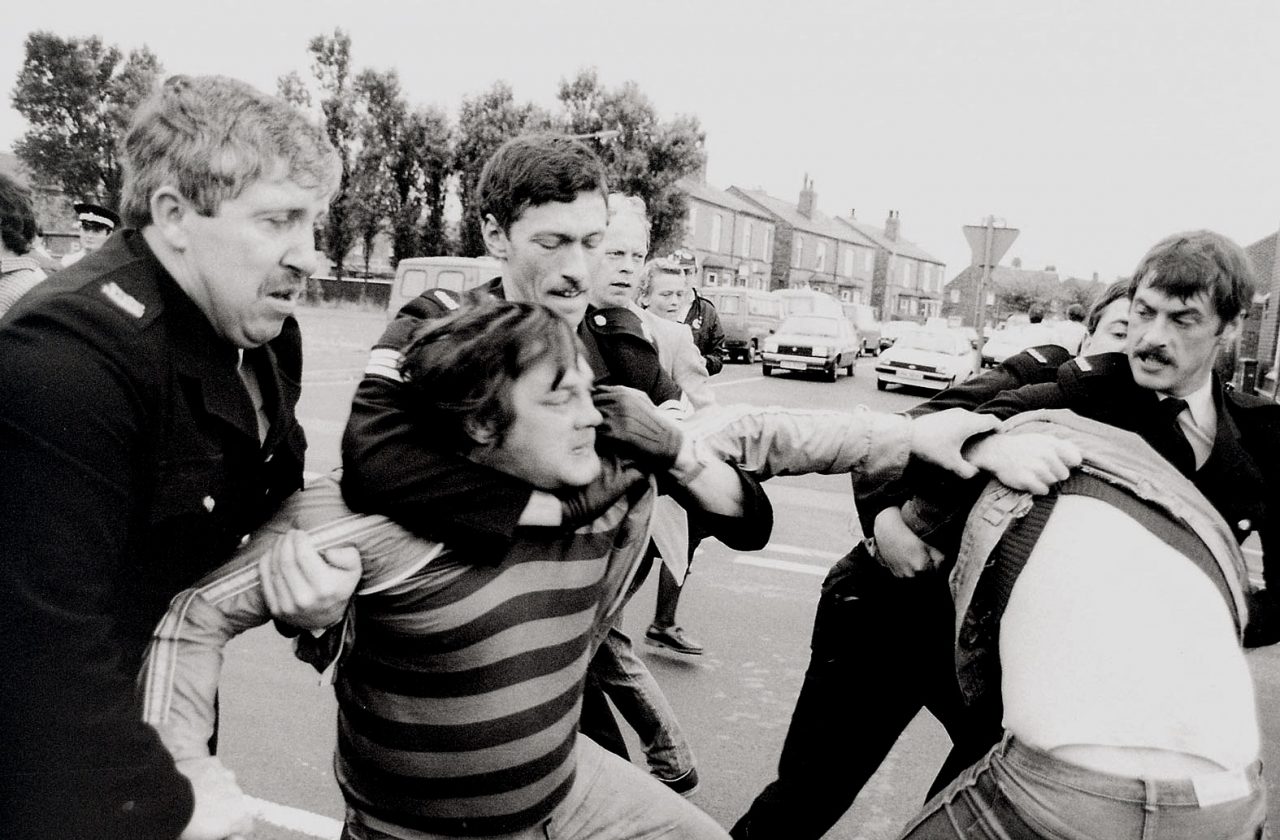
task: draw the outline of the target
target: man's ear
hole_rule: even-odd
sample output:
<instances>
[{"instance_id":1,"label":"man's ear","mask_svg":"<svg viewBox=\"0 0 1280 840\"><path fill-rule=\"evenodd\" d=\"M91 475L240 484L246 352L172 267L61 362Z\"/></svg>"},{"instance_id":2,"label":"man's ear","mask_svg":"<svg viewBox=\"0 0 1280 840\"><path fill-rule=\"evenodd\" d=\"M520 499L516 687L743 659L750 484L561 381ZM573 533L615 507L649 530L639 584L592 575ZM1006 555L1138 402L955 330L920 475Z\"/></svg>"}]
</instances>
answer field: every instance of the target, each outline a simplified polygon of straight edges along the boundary
<instances>
[{"instance_id":1,"label":"man's ear","mask_svg":"<svg viewBox=\"0 0 1280 840\"><path fill-rule=\"evenodd\" d=\"M165 242L176 251L184 251L189 243L189 233L187 223L195 211L189 202L171 186L162 186L152 194L150 202L152 224Z\"/></svg>"},{"instance_id":2,"label":"man's ear","mask_svg":"<svg viewBox=\"0 0 1280 840\"><path fill-rule=\"evenodd\" d=\"M482 221L482 234L488 251L491 256L501 260L507 259L510 243L507 234L492 214L487 214Z\"/></svg>"},{"instance_id":3,"label":"man's ear","mask_svg":"<svg viewBox=\"0 0 1280 840\"><path fill-rule=\"evenodd\" d=\"M464 421L464 431L477 446L484 447L490 446L496 440L496 433L491 423L483 422L475 418L469 418Z\"/></svg>"}]
</instances>

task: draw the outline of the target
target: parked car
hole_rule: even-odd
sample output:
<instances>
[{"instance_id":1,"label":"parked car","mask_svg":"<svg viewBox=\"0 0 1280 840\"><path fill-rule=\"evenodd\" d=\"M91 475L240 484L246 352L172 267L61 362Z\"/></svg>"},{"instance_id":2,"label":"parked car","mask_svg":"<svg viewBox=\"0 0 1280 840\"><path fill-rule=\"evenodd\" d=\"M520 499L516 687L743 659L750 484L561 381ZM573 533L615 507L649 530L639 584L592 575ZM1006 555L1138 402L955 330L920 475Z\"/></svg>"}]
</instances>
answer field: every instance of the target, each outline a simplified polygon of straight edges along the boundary
<instances>
[{"instance_id":1,"label":"parked car","mask_svg":"<svg viewBox=\"0 0 1280 840\"><path fill-rule=\"evenodd\" d=\"M852 323L859 337L861 345L861 351L863 355L877 355L880 349L881 331L880 323L875 319L873 309L867 304L847 302L840 304L848 320Z\"/></svg>"},{"instance_id":2,"label":"parked car","mask_svg":"<svg viewBox=\"0 0 1280 840\"><path fill-rule=\"evenodd\" d=\"M708 300L716 307L725 336L725 348L728 359L739 359L748 363L757 361L765 340L776 332L783 320L783 303L775 294L767 291L737 287L723 287L711 286L699 290L699 294Z\"/></svg>"},{"instance_id":3,"label":"parked car","mask_svg":"<svg viewBox=\"0 0 1280 840\"><path fill-rule=\"evenodd\" d=\"M881 351L892 346L899 336L906 332L922 329L918 323L910 321L895 320L881 323L881 335L879 343Z\"/></svg>"},{"instance_id":4,"label":"parked car","mask_svg":"<svg viewBox=\"0 0 1280 840\"><path fill-rule=\"evenodd\" d=\"M842 313L828 314L796 315L785 320L776 334L765 341L762 373L768 377L775 369L801 371L816 370L823 372L828 381L835 382L840 368L844 368L849 376L853 376L860 348L856 332Z\"/></svg>"},{"instance_id":5,"label":"parked car","mask_svg":"<svg viewBox=\"0 0 1280 840\"><path fill-rule=\"evenodd\" d=\"M983 344L981 363L984 367L994 366L1001 363L1007 358L1038 343L1039 331L1033 334L1029 326L1010 326L992 333Z\"/></svg>"},{"instance_id":6,"label":"parked car","mask_svg":"<svg viewBox=\"0 0 1280 840\"><path fill-rule=\"evenodd\" d=\"M459 293L470 290L487 282L501 274L501 262L489 257L469 257L438 256L407 258L399 261L391 289L387 315L392 318L407 303L429 289L440 288Z\"/></svg>"},{"instance_id":7,"label":"parked car","mask_svg":"<svg viewBox=\"0 0 1280 840\"><path fill-rule=\"evenodd\" d=\"M891 384L940 390L969 378L975 371L975 353L965 336L951 330L916 330L903 333L890 348L884 349L876 363L877 389L884 390Z\"/></svg>"}]
</instances>

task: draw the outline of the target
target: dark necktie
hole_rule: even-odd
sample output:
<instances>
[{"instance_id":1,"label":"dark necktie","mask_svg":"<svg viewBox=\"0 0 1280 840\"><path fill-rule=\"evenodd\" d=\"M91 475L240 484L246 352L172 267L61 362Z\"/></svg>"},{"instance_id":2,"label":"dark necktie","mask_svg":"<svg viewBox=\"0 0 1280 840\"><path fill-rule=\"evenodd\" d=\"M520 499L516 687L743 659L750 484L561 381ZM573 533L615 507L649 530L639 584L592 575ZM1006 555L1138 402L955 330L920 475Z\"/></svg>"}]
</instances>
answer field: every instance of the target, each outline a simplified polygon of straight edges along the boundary
<instances>
[{"instance_id":1,"label":"dark necktie","mask_svg":"<svg viewBox=\"0 0 1280 840\"><path fill-rule=\"evenodd\" d=\"M1169 398L1160 401L1158 408L1169 434L1170 449L1165 454L1170 462L1185 475L1190 476L1195 473L1196 465L1194 450L1185 435L1178 419L1182 412L1188 409L1188 404L1185 400L1177 398Z\"/></svg>"}]
</instances>

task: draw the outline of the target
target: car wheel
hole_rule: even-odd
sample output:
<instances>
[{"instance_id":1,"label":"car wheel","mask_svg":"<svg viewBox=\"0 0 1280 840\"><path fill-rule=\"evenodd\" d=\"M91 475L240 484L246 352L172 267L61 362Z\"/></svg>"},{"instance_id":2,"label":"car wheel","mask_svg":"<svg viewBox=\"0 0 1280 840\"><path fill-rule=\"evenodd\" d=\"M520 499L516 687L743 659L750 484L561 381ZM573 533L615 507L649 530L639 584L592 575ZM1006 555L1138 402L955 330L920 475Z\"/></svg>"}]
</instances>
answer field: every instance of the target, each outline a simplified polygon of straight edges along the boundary
<instances>
[{"instance_id":1,"label":"car wheel","mask_svg":"<svg viewBox=\"0 0 1280 840\"><path fill-rule=\"evenodd\" d=\"M855 361L850 362L845 368L846 372L849 377L853 377L855 374L856 359L857 357L855 354Z\"/></svg>"},{"instance_id":2,"label":"car wheel","mask_svg":"<svg viewBox=\"0 0 1280 840\"><path fill-rule=\"evenodd\" d=\"M836 382L838 378L839 370L834 361L829 369L825 370L825 377L828 382Z\"/></svg>"},{"instance_id":3,"label":"car wheel","mask_svg":"<svg viewBox=\"0 0 1280 840\"><path fill-rule=\"evenodd\" d=\"M762 375L765 377L769 377L773 371L773 367L765 363L762 367Z\"/></svg>"},{"instance_id":4,"label":"car wheel","mask_svg":"<svg viewBox=\"0 0 1280 840\"><path fill-rule=\"evenodd\" d=\"M877 379L877 390L881 391L885 391L887 388L887 382L882 379Z\"/></svg>"}]
</instances>

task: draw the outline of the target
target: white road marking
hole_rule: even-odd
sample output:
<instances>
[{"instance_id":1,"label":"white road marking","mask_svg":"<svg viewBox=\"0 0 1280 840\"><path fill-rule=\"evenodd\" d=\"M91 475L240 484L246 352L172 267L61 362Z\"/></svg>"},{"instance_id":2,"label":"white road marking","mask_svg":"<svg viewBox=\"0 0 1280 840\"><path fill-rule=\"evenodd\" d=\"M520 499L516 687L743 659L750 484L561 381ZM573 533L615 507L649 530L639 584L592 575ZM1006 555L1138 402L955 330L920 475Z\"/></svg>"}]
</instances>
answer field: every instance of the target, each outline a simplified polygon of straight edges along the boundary
<instances>
[{"instance_id":1,"label":"white road marking","mask_svg":"<svg viewBox=\"0 0 1280 840\"><path fill-rule=\"evenodd\" d=\"M844 556L845 552L828 552L784 544L770 543L761 551L769 551L798 556L811 557L828 560L836 560Z\"/></svg>"},{"instance_id":2,"label":"white road marking","mask_svg":"<svg viewBox=\"0 0 1280 840\"><path fill-rule=\"evenodd\" d=\"M246 796L258 819L300 834L325 840L339 840L344 822L300 809Z\"/></svg>"},{"instance_id":3,"label":"white road marking","mask_svg":"<svg viewBox=\"0 0 1280 840\"><path fill-rule=\"evenodd\" d=\"M827 567L760 556L739 554L733 556L732 562L737 564L782 571L825 577L829 571Z\"/></svg>"}]
</instances>

